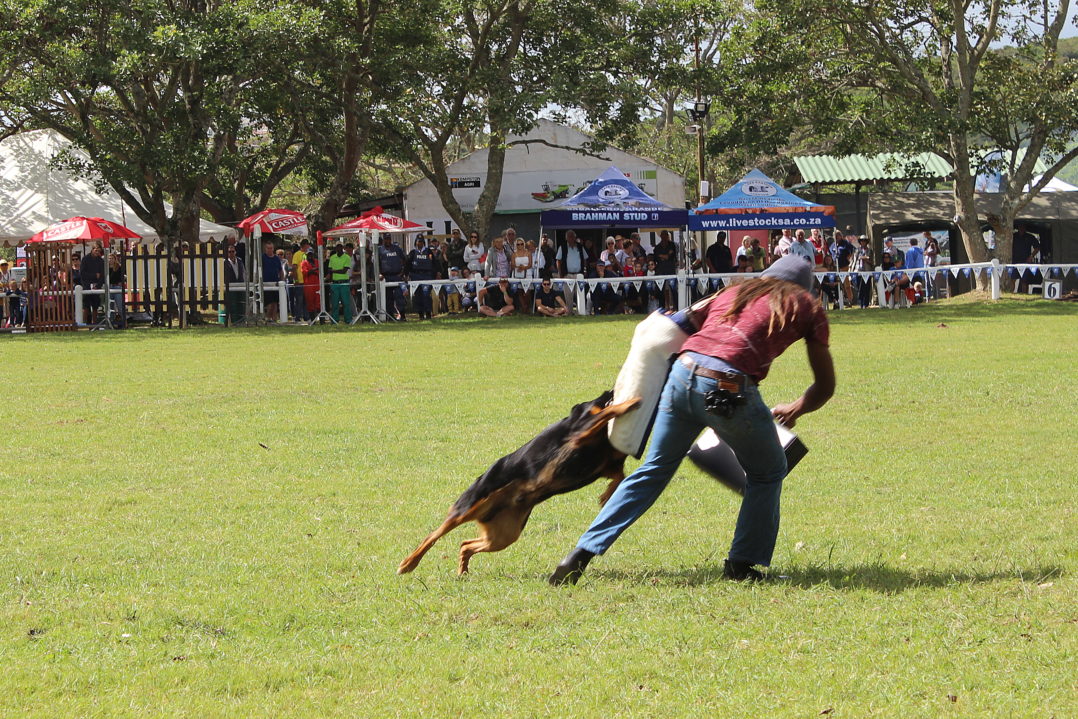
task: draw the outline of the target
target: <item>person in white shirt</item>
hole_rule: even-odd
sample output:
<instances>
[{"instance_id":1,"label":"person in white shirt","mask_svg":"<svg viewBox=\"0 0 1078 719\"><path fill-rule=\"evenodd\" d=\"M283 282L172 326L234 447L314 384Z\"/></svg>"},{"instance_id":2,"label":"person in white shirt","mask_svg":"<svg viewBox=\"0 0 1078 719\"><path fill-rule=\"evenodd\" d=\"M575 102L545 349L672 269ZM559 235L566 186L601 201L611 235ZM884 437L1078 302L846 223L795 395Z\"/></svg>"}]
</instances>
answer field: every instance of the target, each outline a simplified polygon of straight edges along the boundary
<instances>
[{"instance_id":1,"label":"person in white shirt","mask_svg":"<svg viewBox=\"0 0 1078 719\"><path fill-rule=\"evenodd\" d=\"M778 256L784 256L789 254L790 248L794 241L791 230L787 228L782 230L782 234L778 241L777 250Z\"/></svg>"},{"instance_id":2,"label":"person in white shirt","mask_svg":"<svg viewBox=\"0 0 1078 719\"><path fill-rule=\"evenodd\" d=\"M815 248L812 243L805 238L802 232L799 237L792 242L787 253L789 255L795 255L801 257L814 266L816 253Z\"/></svg>"},{"instance_id":3,"label":"person in white shirt","mask_svg":"<svg viewBox=\"0 0 1078 719\"><path fill-rule=\"evenodd\" d=\"M468 242L463 251L463 259L467 269L471 272L481 272L482 268L482 264L481 259L485 250L484 246L479 240L479 234L476 232L470 232Z\"/></svg>"}]
</instances>

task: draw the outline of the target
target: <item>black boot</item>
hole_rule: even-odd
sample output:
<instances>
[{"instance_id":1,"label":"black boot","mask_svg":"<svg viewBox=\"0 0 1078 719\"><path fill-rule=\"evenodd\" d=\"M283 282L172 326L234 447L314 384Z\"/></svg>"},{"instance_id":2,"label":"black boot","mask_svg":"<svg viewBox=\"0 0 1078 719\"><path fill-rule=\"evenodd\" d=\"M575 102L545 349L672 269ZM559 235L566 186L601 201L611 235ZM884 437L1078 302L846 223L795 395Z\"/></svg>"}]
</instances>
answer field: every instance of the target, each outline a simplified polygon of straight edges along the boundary
<instances>
[{"instance_id":1,"label":"black boot","mask_svg":"<svg viewBox=\"0 0 1078 719\"><path fill-rule=\"evenodd\" d=\"M548 579L550 585L559 586L565 584L576 584L590 561L595 555L589 551L581 548L576 548L565 557Z\"/></svg>"},{"instance_id":2,"label":"black boot","mask_svg":"<svg viewBox=\"0 0 1078 719\"><path fill-rule=\"evenodd\" d=\"M764 576L759 570L755 569L751 563L742 562L726 559L724 562L724 569L723 574L724 578L739 581L759 582L764 580Z\"/></svg>"}]
</instances>

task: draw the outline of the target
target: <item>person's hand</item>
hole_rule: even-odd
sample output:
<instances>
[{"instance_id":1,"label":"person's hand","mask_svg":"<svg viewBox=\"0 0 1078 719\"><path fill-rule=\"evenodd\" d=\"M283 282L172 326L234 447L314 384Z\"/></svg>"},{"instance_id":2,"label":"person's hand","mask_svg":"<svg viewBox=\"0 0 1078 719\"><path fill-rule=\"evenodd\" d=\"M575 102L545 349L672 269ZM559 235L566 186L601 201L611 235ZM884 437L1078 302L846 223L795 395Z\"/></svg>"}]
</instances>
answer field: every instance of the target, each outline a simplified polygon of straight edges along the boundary
<instances>
[{"instance_id":1,"label":"person's hand","mask_svg":"<svg viewBox=\"0 0 1078 719\"><path fill-rule=\"evenodd\" d=\"M797 419L800 415L799 402L793 402L791 403L778 405L772 409L772 415L776 421L788 428L794 428Z\"/></svg>"}]
</instances>

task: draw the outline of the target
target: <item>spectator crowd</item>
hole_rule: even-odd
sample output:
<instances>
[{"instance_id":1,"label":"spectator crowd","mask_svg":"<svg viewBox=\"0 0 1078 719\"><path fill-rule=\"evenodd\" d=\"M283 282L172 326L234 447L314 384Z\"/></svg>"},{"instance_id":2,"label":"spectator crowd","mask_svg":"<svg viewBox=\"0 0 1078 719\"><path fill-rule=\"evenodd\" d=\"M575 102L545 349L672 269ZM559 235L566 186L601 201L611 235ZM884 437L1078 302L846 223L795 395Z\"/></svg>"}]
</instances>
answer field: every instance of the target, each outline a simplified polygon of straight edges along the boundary
<instances>
[{"instance_id":1,"label":"spectator crowd","mask_svg":"<svg viewBox=\"0 0 1078 719\"><path fill-rule=\"evenodd\" d=\"M476 232L465 238L457 228L444 240L432 235L416 237L407 251L388 233L375 248L342 241L324 248L321 258L307 240L282 249L267 241L263 249L262 278L266 283L287 282L290 288L288 314L297 321L310 321L319 314L324 294L326 311L337 321L352 322L364 291L370 307L374 307L378 278L388 283L383 303L389 320L404 321L409 313L421 319L473 312L490 318L525 313L557 318L576 311L578 277L592 280L583 288L587 314L641 314L677 306L677 269L684 268L689 275L761 272L781 256L793 254L812 264L823 277L817 290L822 299L836 309L839 305L867 307L872 303L917 303L929 298L919 275L900 272L887 279L884 298L875 297L874 282L855 276L839 279L839 273L884 270L915 270L934 266L939 254L938 242L926 231L922 240L912 239L910 249L901 253L888 238L878 260L866 236L836 229L827 237L819 229L774 231L766 249L757 237L744 236L735 252L727 243L727 234L721 231L702 257L692 248L682 258L668 230L660 232L655 246L647 248L637 232L583 240L571 229L556 246L549 233L538 240L524 239L512 227L484 243ZM227 247L228 282L243 281L242 244ZM692 300L737 280L712 278L707 282L690 282ZM242 294L231 293L227 314L234 320L242 316ZM278 308L267 293L266 315L275 318ZM362 287L363 266L366 262L366 287ZM325 279L319 281L319 262ZM377 277L373 260L378 253Z\"/></svg>"}]
</instances>

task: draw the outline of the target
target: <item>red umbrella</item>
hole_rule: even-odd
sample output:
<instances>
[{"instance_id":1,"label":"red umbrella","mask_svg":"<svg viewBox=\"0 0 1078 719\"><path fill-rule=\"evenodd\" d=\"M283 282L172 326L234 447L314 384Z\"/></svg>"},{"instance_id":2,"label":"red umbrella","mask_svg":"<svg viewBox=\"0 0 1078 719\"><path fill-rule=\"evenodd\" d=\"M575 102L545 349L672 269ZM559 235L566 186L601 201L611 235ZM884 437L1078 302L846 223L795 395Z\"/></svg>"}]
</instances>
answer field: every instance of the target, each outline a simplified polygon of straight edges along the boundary
<instances>
[{"instance_id":1,"label":"red umbrella","mask_svg":"<svg viewBox=\"0 0 1078 719\"><path fill-rule=\"evenodd\" d=\"M249 237L256 229L261 233L269 233L299 235L308 235L308 229L306 217L300 212L284 209L266 209L242 220L237 226Z\"/></svg>"},{"instance_id":2,"label":"red umbrella","mask_svg":"<svg viewBox=\"0 0 1078 719\"><path fill-rule=\"evenodd\" d=\"M140 239L141 236L124 226L114 222L95 217L73 217L51 226L39 232L30 238L27 242L76 242L101 241L107 246L112 239Z\"/></svg>"},{"instance_id":3,"label":"red umbrella","mask_svg":"<svg viewBox=\"0 0 1078 719\"><path fill-rule=\"evenodd\" d=\"M431 228L396 216L384 213L381 207L377 207L364 213L358 218L349 222L336 227L324 233L324 236L333 237L355 234L366 231L411 233L416 232L428 232Z\"/></svg>"}]
</instances>

